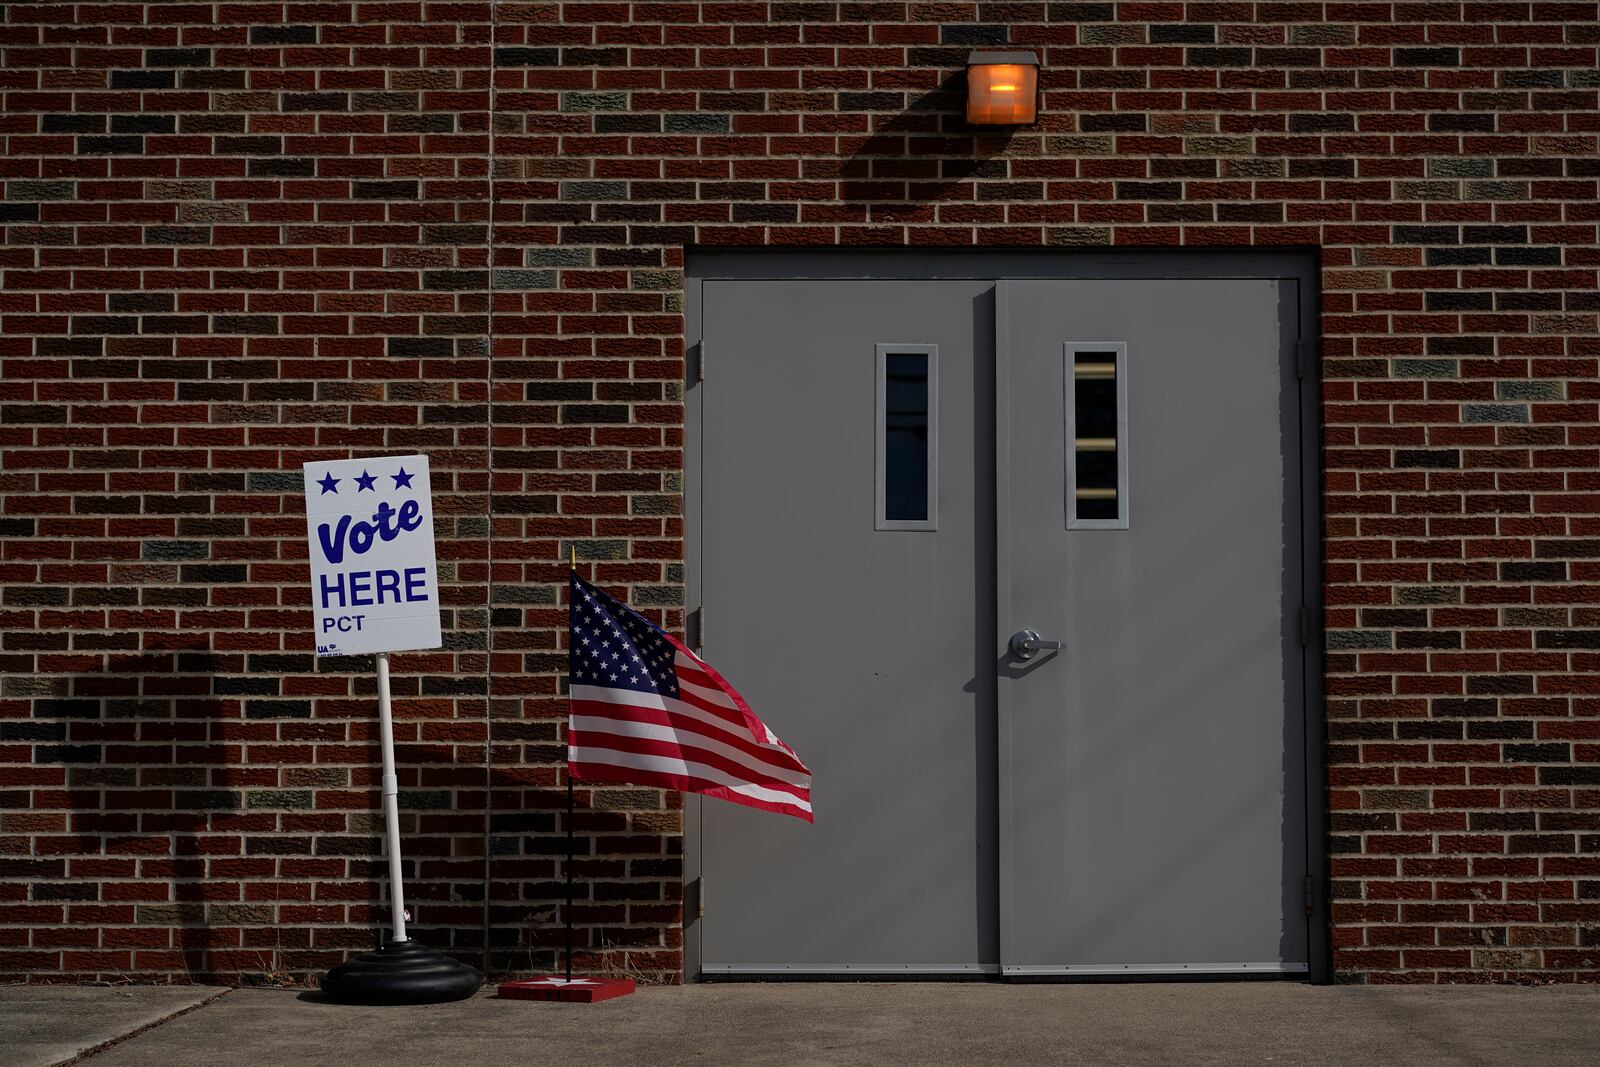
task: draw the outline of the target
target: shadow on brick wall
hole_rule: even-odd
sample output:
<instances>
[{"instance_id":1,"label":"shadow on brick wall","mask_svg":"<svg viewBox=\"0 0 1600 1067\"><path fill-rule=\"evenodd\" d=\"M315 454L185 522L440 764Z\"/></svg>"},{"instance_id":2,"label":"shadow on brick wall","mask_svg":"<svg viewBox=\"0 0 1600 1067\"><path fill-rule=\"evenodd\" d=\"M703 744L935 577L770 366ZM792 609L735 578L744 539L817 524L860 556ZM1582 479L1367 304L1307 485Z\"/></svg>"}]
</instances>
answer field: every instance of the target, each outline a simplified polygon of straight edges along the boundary
<instances>
[{"instance_id":1,"label":"shadow on brick wall","mask_svg":"<svg viewBox=\"0 0 1600 1067\"><path fill-rule=\"evenodd\" d=\"M278 790L277 767L250 765L245 752L257 742L275 744L270 723L258 724L242 715L246 703L232 693L250 681L232 674L243 669L243 656L213 654L200 638L186 648L109 656L107 672L58 678L62 695L35 701L33 722L61 737L60 745L35 745L36 767L61 766L64 788L58 795L35 793L34 811L66 809L66 836L36 845L59 851L66 863L63 883L35 882L33 895L54 895L68 902L66 918L85 948L65 955L60 968L71 974L166 976L179 981L214 982L275 973L289 945L275 933L282 897L276 886L280 847L291 842L281 823L286 813L274 801L301 799L311 809L312 793Z\"/></svg>"},{"instance_id":2,"label":"shadow on brick wall","mask_svg":"<svg viewBox=\"0 0 1600 1067\"><path fill-rule=\"evenodd\" d=\"M316 672L311 657L214 654L198 641L192 647L133 655L111 654L106 672L45 678L53 695L35 698L30 720L34 795L2 806L28 809L54 832L36 835L27 873L31 900L35 947L54 948L25 967L112 978L125 974L198 982L269 982L334 965L349 951L370 949L387 914L375 723L348 705L371 705L363 696L317 701L282 695L283 670ZM405 751L402 781L413 781L455 756L448 746ZM443 928L440 948L481 941L482 860L467 891L474 935L461 940ZM408 879L431 850L449 854L453 837L408 859ZM450 887L422 886L418 901L451 895ZM329 672L328 681L342 693L348 681ZM465 956L475 963L481 951L469 945ZM483 784L482 766L466 769ZM405 813L413 831L420 814Z\"/></svg>"},{"instance_id":3,"label":"shadow on brick wall","mask_svg":"<svg viewBox=\"0 0 1600 1067\"><path fill-rule=\"evenodd\" d=\"M0 874L26 879L27 902L0 900L24 924L0 951L0 977L25 980L126 979L236 984L302 983L385 938L389 916L375 693L371 657L316 663L310 654L219 655L197 640L190 648L109 656L107 672L40 677L30 719L6 721L8 739L32 741L27 790L0 793L0 808L25 815L37 830L30 853L0 855ZM404 871L412 937L495 974L555 968L563 938L565 793L555 767L513 762L490 768L486 747L428 740L485 724L429 714L423 673L401 671L394 678ZM627 814L595 808L588 789L576 797L577 968L610 972L629 951L662 951L654 929L629 930L626 893L610 884L625 861L596 856L599 835L628 833ZM554 723L527 722L540 735L557 736Z\"/></svg>"},{"instance_id":4,"label":"shadow on brick wall","mask_svg":"<svg viewBox=\"0 0 1600 1067\"><path fill-rule=\"evenodd\" d=\"M1004 155L1016 135L1011 127L980 133L965 123L966 77L964 71L947 75L935 89L909 97L902 111L870 111L872 127L866 138L842 137L840 143L855 147L840 163L841 196L856 221L880 225L944 222L1004 221L1006 207L975 202L973 179L1005 179L1010 172ZM864 94L859 102L865 108L899 107L899 93ZM967 244L965 228L926 232L926 236ZM994 187L1014 200L1013 182Z\"/></svg>"}]
</instances>

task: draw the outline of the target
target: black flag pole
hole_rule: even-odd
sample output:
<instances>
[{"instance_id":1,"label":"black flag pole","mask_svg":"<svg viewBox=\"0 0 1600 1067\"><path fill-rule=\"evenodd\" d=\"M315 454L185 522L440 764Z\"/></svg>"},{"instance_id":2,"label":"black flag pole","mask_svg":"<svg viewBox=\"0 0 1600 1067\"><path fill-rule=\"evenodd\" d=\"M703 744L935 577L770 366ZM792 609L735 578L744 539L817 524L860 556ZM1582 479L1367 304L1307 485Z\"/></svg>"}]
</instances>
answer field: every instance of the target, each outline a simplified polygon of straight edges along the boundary
<instances>
[{"instance_id":1,"label":"black flag pole","mask_svg":"<svg viewBox=\"0 0 1600 1067\"><path fill-rule=\"evenodd\" d=\"M573 898L574 831L573 826L574 811L573 788L569 765L567 783L567 855L566 876L565 977L569 983L572 978L573 936Z\"/></svg>"},{"instance_id":2,"label":"black flag pole","mask_svg":"<svg viewBox=\"0 0 1600 1067\"><path fill-rule=\"evenodd\" d=\"M570 758L570 739L569 735L569 762L566 772L567 806L566 825L567 847L566 870L565 978L570 985L572 977L573 935L573 906L574 902L573 871L575 850L574 839L574 797ZM575 546L569 546L570 555L569 560L571 571L576 572ZM569 668L569 702L571 698L571 677Z\"/></svg>"},{"instance_id":3,"label":"black flag pole","mask_svg":"<svg viewBox=\"0 0 1600 1067\"><path fill-rule=\"evenodd\" d=\"M575 546L569 546L569 621L568 634L569 658L568 683L569 712L568 727L568 758L566 772L566 845L564 951L565 962L560 976L553 974L504 982L498 988L500 998L593 1003L609 1000L633 992L636 984L632 978L588 975L575 978L573 973L574 943L575 794L571 754L573 739L572 733L574 640L577 630L575 618L578 590L588 585L577 573Z\"/></svg>"}]
</instances>

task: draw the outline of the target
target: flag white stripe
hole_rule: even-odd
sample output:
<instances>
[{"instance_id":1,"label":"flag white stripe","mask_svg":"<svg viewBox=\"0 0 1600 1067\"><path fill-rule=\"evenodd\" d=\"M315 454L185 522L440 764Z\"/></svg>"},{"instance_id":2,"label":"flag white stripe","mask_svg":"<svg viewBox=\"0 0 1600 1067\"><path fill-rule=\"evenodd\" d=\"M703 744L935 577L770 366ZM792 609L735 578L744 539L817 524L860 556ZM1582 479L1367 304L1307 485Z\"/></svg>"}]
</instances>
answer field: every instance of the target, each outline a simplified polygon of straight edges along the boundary
<instances>
[{"instance_id":1,"label":"flag white stripe","mask_svg":"<svg viewBox=\"0 0 1600 1067\"><path fill-rule=\"evenodd\" d=\"M599 746L569 747L569 762L578 765L589 764L621 767L641 771L680 775L714 782L731 788L734 792L771 803L790 805L808 812L812 810L809 801L793 793L763 787L735 777L717 768L677 758L609 749Z\"/></svg>"},{"instance_id":2,"label":"flag white stripe","mask_svg":"<svg viewBox=\"0 0 1600 1067\"><path fill-rule=\"evenodd\" d=\"M766 728L766 741L753 737L744 722L735 723L688 702L653 694L577 683L571 687L571 701L576 702L587 701L606 704L623 710L636 707L650 708L681 715L691 719L708 731L714 731L730 744L756 747L771 753L778 766L790 772L806 773L800 763L798 756ZM764 761L762 767L770 767L772 761ZM742 715L736 709L728 709Z\"/></svg>"},{"instance_id":3,"label":"flag white stripe","mask_svg":"<svg viewBox=\"0 0 1600 1067\"><path fill-rule=\"evenodd\" d=\"M685 678L682 673L678 673L677 678L680 688L688 690L698 697L706 701L735 711L739 711L738 705L723 691L712 686L704 686Z\"/></svg>"},{"instance_id":4,"label":"flag white stripe","mask_svg":"<svg viewBox=\"0 0 1600 1067\"><path fill-rule=\"evenodd\" d=\"M571 687L571 700L590 701L625 707L647 707L684 715L735 738L753 742L749 731L742 723L734 723L687 702L654 694L574 683ZM737 712L736 708L728 709Z\"/></svg>"},{"instance_id":5,"label":"flag white stripe","mask_svg":"<svg viewBox=\"0 0 1600 1067\"><path fill-rule=\"evenodd\" d=\"M682 745L691 744L722 756L749 770L751 774L780 781L799 788L806 788L811 783L809 775L752 759L749 753L705 734L689 733L661 724L580 714L575 708L570 717L571 729L587 734L586 741L595 741L594 735L610 734Z\"/></svg>"},{"instance_id":6,"label":"flag white stripe","mask_svg":"<svg viewBox=\"0 0 1600 1067\"><path fill-rule=\"evenodd\" d=\"M705 676L708 685L715 687L716 683L712 680L715 673L713 669L706 663L693 654L680 650L675 653L674 663L675 673L681 681L686 671ZM731 702L734 700L734 696L721 689L716 689L718 696Z\"/></svg>"}]
</instances>

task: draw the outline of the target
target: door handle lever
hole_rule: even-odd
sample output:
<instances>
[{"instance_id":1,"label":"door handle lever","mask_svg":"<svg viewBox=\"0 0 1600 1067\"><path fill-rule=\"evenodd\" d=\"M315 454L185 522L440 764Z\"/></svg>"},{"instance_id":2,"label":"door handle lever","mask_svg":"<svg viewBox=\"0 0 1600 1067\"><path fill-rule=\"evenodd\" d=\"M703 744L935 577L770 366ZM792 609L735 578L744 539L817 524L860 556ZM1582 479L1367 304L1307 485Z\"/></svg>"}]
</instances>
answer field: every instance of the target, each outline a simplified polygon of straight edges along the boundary
<instances>
[{"instance_id":1,"label":"door handle lever","mask_svg":"<svg viewBox=\"0 0 1600 1067\"><path fill-rule=\"evenodd\" d=\"M1065 647L1064 642L1042 639L1036 631L1029 629L1022 629L1010 637L1009 650L1014 657L1021 660L1028 660L1041 651L1062 651Z\"/></svg>"}]
</instances>

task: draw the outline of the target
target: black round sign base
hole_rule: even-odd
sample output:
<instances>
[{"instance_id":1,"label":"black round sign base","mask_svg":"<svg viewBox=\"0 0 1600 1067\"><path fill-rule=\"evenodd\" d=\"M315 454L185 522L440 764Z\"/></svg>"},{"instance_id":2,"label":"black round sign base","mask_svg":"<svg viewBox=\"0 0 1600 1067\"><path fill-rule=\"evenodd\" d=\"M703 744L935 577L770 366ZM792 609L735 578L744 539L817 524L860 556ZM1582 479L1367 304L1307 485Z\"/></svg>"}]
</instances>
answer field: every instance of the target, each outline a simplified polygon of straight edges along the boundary
<instances>
[{"instance_id":1,"label":"black round sign base","mask_svg":"<svg viewBox=\"0 0 1600 1067\"><path fill-rule=\"evenodd\" d=\"M413 940L387 943L377 951L365 953L329 971L321 980L321 988L330 998L341 1003L375 1005L425 1004L455 1001L472 996L481 986L482 976L475 970Z\"/></svg>"}]
</instances>

